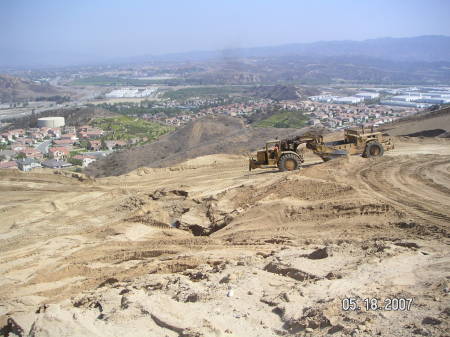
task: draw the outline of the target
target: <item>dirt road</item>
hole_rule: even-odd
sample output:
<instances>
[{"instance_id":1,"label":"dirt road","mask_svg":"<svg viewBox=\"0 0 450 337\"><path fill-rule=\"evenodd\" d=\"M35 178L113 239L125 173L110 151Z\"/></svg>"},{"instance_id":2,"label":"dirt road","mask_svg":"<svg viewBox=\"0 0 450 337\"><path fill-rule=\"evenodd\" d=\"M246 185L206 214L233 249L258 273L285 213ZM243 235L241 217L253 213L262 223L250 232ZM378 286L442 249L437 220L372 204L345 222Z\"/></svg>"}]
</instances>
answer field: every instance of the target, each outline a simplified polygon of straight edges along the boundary
<instances>
[{"instance_id":1,"label":"dirt road","mask_svg":"<svg viewBox=\"0 0 450 337\"><path fill-rule=\"evenodd\" d=\"M141 168L125 176L88 180L44 172L0 172L0 315L3 334L14 329L24 336L302 336L377 336L445 336L448 330L450 274L449 236L450 212L450 140L402 138L397 141L396 149L377 159L353 157L322 163L311 153L302 171L282 173L272 170L246 172L246 158L229 155L215 155L197 158L172 168L160 169ZM355 301L362 310L352 310L347 306ZM409 302L410 310L393 310ZM375 303L383 309L373 311Z\"/></svg>"}]
</instances>

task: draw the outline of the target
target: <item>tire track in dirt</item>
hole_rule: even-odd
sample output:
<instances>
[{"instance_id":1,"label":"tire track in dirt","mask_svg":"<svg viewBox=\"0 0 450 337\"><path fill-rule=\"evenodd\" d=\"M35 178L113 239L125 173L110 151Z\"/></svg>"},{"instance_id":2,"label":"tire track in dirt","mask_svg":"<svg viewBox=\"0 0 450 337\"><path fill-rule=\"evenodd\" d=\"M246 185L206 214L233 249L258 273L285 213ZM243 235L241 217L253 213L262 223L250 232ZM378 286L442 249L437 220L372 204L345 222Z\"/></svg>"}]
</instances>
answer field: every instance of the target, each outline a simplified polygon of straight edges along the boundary
<instances>
[{"instance_id":1,"label":"tire track in dirt","mask_svg":"<svg viewBox=\"0 0 450 337\"><path fill-rule=\"evenodd\" d=\"M403 208L408 210L417 217L435 224L446 224L450 223L450 214L447 201L450 198L446 192L450 184L443 186L433 180L430 180L429 176L438 175L436 165L450 165L450 158L441 156L418 155L412 158L405 156L382 158L368 167L364 167L357 172L358 179L372 190L385 199L390 201Z\"/></svg>"}]
</instances>

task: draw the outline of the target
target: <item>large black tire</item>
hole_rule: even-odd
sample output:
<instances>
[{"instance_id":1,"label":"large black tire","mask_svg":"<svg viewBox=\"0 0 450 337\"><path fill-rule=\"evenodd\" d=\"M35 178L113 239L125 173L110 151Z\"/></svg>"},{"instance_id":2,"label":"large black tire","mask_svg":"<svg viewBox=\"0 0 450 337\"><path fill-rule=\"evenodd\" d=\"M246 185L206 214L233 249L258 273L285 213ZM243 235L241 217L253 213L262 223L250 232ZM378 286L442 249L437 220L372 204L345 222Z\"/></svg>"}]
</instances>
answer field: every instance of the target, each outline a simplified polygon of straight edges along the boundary
<instances>
[{"instance_id":1,"label":"large black tire","mask_svg":"<svg viewBox=\"0 0 450 337\"><path fill-rule=\"evenodd\" d=\"M384 156L382 155L384 154L384 150L383 146L379 143L375 141L376 142L371 142L367 144L364 152L363 156L367 158Z\"/></svg>"},{"instance_id":2,"label":"large black tire","mask_svg":"<svg viewBox=\"0 0 450 337\"><path fill-rule=\"evenodd\" d=\"M296 155L291 153L286 154L282 155L278 163L278 167L280 171L291 171L295 170L300 169L301 163L300 157Z\"/></svg>"}]
</instances>

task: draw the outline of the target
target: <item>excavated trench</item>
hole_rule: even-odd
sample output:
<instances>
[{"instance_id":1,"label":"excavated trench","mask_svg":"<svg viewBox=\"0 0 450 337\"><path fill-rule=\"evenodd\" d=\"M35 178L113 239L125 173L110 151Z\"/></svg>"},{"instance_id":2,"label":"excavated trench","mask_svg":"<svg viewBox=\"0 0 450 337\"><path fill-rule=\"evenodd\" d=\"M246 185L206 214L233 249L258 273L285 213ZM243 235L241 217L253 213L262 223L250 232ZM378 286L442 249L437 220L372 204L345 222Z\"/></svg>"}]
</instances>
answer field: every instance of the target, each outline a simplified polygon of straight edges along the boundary
<instances>
[{"instance_id":1,"label":"excavated trench","mask_svg":"<svg viewBox=\"0 0 450 337\"><path fill-rule=\"evenodd\" d=\"M127 214L124 220L161 228L177 228L189 232L194 236L208 236L228 225L234 218L227 213L218 210L216 204L217 200L213 197L209 197L198 199L190 197L189 192L182 190L168 190L160 189L151 193L132 195L123 200L116 210ZM189 222L182 219L191 212L196 216L191 216ZM199 221L194 220L198 217Z\"/></svg>"}]
</instances>

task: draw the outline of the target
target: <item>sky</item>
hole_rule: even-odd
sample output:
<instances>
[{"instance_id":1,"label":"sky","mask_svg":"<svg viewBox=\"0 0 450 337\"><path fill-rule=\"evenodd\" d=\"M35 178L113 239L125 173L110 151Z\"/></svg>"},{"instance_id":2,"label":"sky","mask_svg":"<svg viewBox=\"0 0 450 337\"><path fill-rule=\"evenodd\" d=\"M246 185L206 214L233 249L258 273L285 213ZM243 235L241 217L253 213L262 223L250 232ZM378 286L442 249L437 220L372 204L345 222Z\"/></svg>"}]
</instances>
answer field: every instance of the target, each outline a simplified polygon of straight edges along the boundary
<instances>
[{"instance_id":1,"label":"sky","mask_svg":"<svg viewBox=\"0 0 450 337\"><path fill-rule=\"evenodd\" d=\"M331 40L360 40L382 37L408 37L424 35L450 35L448 16L450 12L450 1L443 0L280 0L74 0L0 0L0 55L3 48L3 58L24 59L51 54L70 59L96 58L100 59L201 50L217 50L233 48L263 46Z\"/></svg>"}]
</instances>

